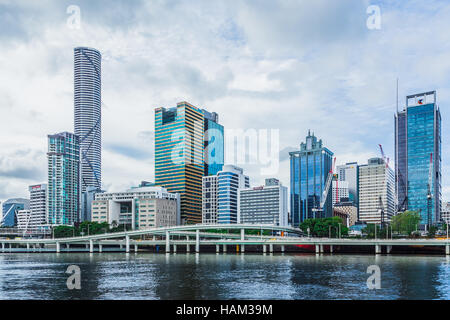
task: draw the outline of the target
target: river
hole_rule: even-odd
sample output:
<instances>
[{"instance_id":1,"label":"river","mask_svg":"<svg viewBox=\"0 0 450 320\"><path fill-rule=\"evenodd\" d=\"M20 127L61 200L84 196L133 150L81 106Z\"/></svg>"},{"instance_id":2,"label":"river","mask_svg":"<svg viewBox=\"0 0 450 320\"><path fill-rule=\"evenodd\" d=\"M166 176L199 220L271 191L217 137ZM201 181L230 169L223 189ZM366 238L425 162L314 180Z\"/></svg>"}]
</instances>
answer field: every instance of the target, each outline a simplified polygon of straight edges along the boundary
<instances>
[{"instance_id":1,"label":"river","mask_svg":"<svg viewBox=\"0 0 450 320\"><path fill-rule=\"evenodd\" d=\"M0 255L0 299L190 299L450 299L450 258L444 256L354 255L275 254L271 255L253 254L217 254L109 253L59 253L9 253ZM69 290L66 284L69 275L65 273L69 265L76 265L80 267L81 289ZM380 268L381 289L368 289L367 284L368 275L367 268L373 264Z\"/></svg>"}]
</instances>

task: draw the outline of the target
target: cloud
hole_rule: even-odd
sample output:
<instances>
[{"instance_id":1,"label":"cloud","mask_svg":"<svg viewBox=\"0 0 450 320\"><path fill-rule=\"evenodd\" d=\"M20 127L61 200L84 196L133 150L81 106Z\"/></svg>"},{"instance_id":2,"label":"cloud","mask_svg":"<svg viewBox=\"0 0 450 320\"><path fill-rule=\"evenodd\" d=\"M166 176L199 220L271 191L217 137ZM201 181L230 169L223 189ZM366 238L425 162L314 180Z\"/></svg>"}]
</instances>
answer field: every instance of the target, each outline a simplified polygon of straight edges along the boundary
<instances>
[{"instance_id":1,"label":"cloud","mask_svg":"<svg viewBox=\"0 0 450 320\"><path fill-rule=\"evenodd\" d=\"M107 145L103 148L110 151L130 158L140 160L146 160L150 158L150 157L154 154L150 152L145 150L145 149L133 147L128 145L110 144L111 145Z\"/></svg>"},{"instance_id":2,"label":"cloud","mask_svg":"<svg viewBox=\"0 0 450 320\"><path fill-rule=\"evenodd\" d=\"M382 143L388 156L393 159L395 92L396 79L400 78L400 108L404 96L416 92L437 89L443 117L443 161L449 157L449 126L445 125L446 107L450 102L450 34L442 31L450 29L450 4L443 1L415 1L401 2L379 1L382 15L380 30L367 30L366 25L366 8L372 2L359 0L317 1L264 0L257 3L242 0L230 1L117 1L113 7L108 1L46 1L40 2L0 0L0 70L0 119L0 152L2 179L0 197L25 196L30 181L45 178L46 164L46 134L73 130L73 47L83 45L98 48L102 53L102 96L103 182L106 189L117 190L154 178L154 107L174 107L178 101L186 101L219 114L220 122L227 128L280 129L280 179L289 186L289 169L288 152L303 142L310 128L336 156L338 164L357 160L365 164L368 157L379 155L378 144ZM82 29L68 29L66 7L72 4L80 5ZM247 166L246 170L254 184L264 183L257 167ZM447 175L448 167L443 165L444 200L449 198ZM29 155L14 155L15 150L35 150Z\"/></svg>"}]
</instances>

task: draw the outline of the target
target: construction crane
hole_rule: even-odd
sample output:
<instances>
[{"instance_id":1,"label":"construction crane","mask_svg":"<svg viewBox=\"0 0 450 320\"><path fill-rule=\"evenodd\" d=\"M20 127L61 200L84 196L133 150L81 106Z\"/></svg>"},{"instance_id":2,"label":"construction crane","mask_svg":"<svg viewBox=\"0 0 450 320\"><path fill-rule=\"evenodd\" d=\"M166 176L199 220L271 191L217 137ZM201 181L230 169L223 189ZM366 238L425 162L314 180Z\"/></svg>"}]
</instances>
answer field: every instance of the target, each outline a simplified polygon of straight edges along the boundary
<instances>
[{"instance_id":1,"label":"construction crane","mask_svg":"<svg viewBox=\"0 0 450 320\"><path fill-rule=\"evenodd\" d=\"M428 222L427 220L428 227L428 231L430 230L431 226L431 216L432 196L432 176L433 162L432 164L433 159L433 155L431 152L430 156L429 171L428 177L427 196L427 216Z\"/></svg>"},{"instance_id":2,"label":"construction crane","mask_svg":"<svg viewBox=\"0 0 450 320\"><path fill-rule=\"evenodd\" d=\"M386 157L381 144L379 144L379 146L384 163L385 161L386 167L387 169L389 166L389 158Z\"/></svg>"},{"instance_id":3,"label":"construction crane","mask_svg":"<svg viewBox=\"0 0 450 320\"><path fill-rule=\"evenodd\" d=\"M326 202L331 184L333 177L334 174L333 174L336 161L336 156L333 160L333 163L331 168L328 174L325 186L325 188L321 196L320 201L319 207L313 208L312 210L314 213L319 212L323 212L323 209Z\"/></svg>"}]
</instances>

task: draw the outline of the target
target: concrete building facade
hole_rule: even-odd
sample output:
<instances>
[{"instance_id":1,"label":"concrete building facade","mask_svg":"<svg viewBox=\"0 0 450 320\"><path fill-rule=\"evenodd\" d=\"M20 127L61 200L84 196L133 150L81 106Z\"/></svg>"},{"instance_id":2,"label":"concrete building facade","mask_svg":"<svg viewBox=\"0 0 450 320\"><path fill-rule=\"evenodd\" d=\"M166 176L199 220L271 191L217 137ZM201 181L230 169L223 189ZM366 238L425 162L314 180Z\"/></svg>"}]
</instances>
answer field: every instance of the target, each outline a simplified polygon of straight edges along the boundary
<instances>
[{"instance_id":1,"label":"concrete building facade","mask_svg":"<svg viewBox=\"0 0 450 320\"><path fill-rule=\"evenodd\" d=\"M243 169L233 165L225 165L216 175L203 177L202 182L202 223L214 224L217 223L223 223L227 224L234 223L238 223L239 207L239 203L238 199L239 195L239 190L250 186L249 177L243 174Z\"/></svg>"},{"instance_id":2,"label":"concrete building facade","mask_svg":"<svg viewBox=\"0 0 450 320\"><path fill-rule=\"evenodd\" d=\"M391 218L395 213L394 196L395 189L394 182L394 171L380 158L370 158L367 165L360 165L359 168L359 220L367 223L376 224L380 224L382 221L389 222ZM380 207L380 196L383 207L384 215L382 218Z\"/></svg>"},{"instance_id":3,"label":"concrete building facade","mask_svg":"<svg viewBox=\"0 0 450 320\"><path fill-rule=\"evenodd\" d=\"M178 194L169 193L165 188L157 186L140 186L128 190L124 192L106 193L96 193L95 199L92 203L92 221L100 223L106 222L112 225L124 225L129 230L136 230L157 227L174 226L180 224L180 199Z\"/></svg>"},{"instance_id":4,"label":"concrete building facade","mask_svg":"<svg viewBox=\"0 0 450 320\"><path fill-rule=\"evenodd\" d=\"M271 224L279 226L288 226L288 194L287 187L283 186L278 179L266 179L265 185L260 187L248 188L240 190L239 195L240 223L251 224Z\"/></svg>"}]
</instances>

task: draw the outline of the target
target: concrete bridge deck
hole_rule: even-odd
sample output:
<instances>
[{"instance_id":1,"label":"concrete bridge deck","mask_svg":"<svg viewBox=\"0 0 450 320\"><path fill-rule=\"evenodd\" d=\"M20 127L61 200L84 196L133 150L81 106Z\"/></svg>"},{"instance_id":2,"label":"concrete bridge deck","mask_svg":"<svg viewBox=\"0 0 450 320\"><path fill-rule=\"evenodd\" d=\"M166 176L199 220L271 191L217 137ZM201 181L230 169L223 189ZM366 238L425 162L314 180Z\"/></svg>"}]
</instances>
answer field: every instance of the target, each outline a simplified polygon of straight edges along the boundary
<instances>
[{"instance_id":1,"label":"concrete bridge deck","mask_svg":"<svg viewBox=\"0 0 450 320\"><path fill-rule=\"evenodd\" d=\"M312 238L304 237L302 231L296 228L262 225L244 225L234 224L232 225L197 225L156 228L142 230L76 237L52 239L20 239L14 240L0 239L2 252L17 252L13 249L22 249L26 252L62 252L80 251L79 245L86 246L82 251L95 252L111 251L111 247L117 247L116 251L130 252L131 246L135 252L139 250L139 246L157 246L164 247L164 252L176 252L179 247L184 246L186 252L190 252L194 245L194 252L200 252L202 247L215 246L217 252L226 252L229 246L235 246L241 252L245 252L245 246L259 246L262 252L284 252L287 246L311 245L315 247L315 253L324 253L324 246L328 247L328 252L332 252L335 246L370 246L374 248L376 254L381 253L382 247L386 248L385 252L390 253L394 246L433 246L445 248L445 253L450 255L450 239L443 240L431 239L351 239L329 238ZM245 233L246 230L256 230L276 232L287 236L276 236L250 235ZM218 229L225 230L239 230L239 233L214 233L209 231ZM71 246L77 246L78 250L70 250Z\"/></svg>"}]
</instances>

